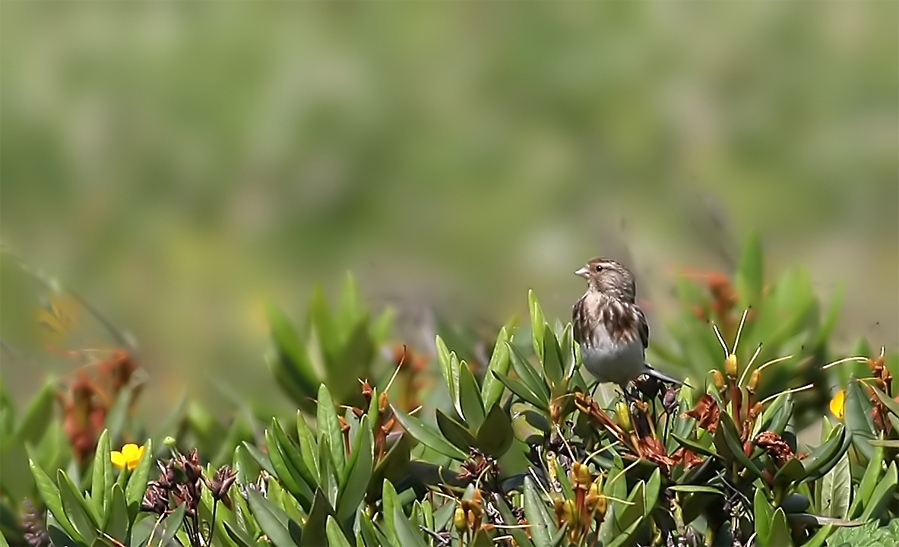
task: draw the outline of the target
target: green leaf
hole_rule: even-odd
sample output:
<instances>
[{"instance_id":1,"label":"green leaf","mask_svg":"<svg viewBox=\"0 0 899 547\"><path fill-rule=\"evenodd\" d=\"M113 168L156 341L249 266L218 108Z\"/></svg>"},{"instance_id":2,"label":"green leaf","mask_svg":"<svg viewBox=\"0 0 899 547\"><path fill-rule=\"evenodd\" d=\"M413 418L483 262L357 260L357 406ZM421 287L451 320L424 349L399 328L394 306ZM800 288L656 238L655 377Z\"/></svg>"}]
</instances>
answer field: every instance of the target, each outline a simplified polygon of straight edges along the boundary
<instances>
[{"instance_id":1,"label":"green leaf","mask_svg":"<svg viewBox=\"0 0 899 547\"><path fill-rule=\"evenodd\" d=\"M896 489L897 483L897 470L895 462L891 462L884 479L877 484L861 516L861 520L866 521L870 519L879 517L882 510L890 501Z\"/></svg>"},{"instance_id":2,"label":"green leaf","mask_svg":"<svg viewBox=\"0 0 899 547\"><path fill-rule=\"evenodd\" d=\"M309 358L308 350L297 334L296 330L287 317L274 303L267 303L266 308L273 345L273 350L266 355L266 359L279 384L298 406L305 408L311 408L308 397L318 389L320 382Z\"/></svg>"},{"instance_id":3,"label":"green leaf","mask_svg":"<svg viewBox=\"0 0 899 547\"><path fill-rule=\"evenodd\" d=\"M120 484L114 484L109 497L109 507L107 513L107 518L103 528L104 532L111 537L123 543L127 543L130 522L124 492Z\"/></svg>"},{"instance_id":4,"label":"green leaf","mask_svg":"<svg viewBox=\"0 0 899 547\"><path fill-rule=\"evenodd\" d=\"M334 518L329 516L326 525L326 534L329 547L352 547L351 543L347 540L340 527Z\"/></svg>"},{"instance_id":5,"label":"green leaf","mask_svg":"<svg viewBox=\"0 0 899 547\"><path fill-rule=\"evenodd\" d=\"M99 525L95 520L89 504L65 472L61 469L57 471L57 480L58 481L61 501L66 514L82 539L88 544L94 543L98 536Z\"/></svg>"},{"instance_id":6,"label":"green leaf","mask_svg":"<svg viewBox=\"0 0 899 547\"><path fill-rule=\"evenodd\" d=\"M336 505L337 497L339 490L339 482L330 455L329 439L326 437L321 440L319 447L319 460L321 468L320 471L320 482L319 489L325 492L328 501L332 506ZM321 524L324 525L324 519Z\"/></svg>"},{"instance_id":7,"label":"green leaf","mask_svg":"<svg viewBox=\"0 0 899 547\"><path fill-rule=\"evenodd\" d=\"M374 457L373 450L374 441L371 426L368 420L368 415L363 415L356 437L356 442L345 475L341 481L339 494L337 500L337 516L342 523L355 514L367 491L372 474Z\"/></svg>"},{"instance_id":8,"label":"green leaf","mask_svg":"<svg viewBox=\"0 0 899 547\"><path fill-rule=\"evenodd\" d=\"M262 547L254 541L252 537L235 525L228 521L222 521L223 527L230 540L238 547Z\"/></svg>"},{"instance_id":9,"label":"green leaf","mask_svg":"<svg viewBox=\"0 0 899 547\"><path fill-rule=\"evenodd\" d=\"M358 286L351 272L347 271L341 290L337 313L337 323L340 325L347 325L352 323L365 314L365 310L362 303L359 293Z\"/></svg>"},{"instance_id":10,"label":"green leaf","mask_svg":"<svg viewBox=\"0 0 899 547\"><path fill-rule=\"evenodd\" d=\"M358 397L359 391L359 385L354 382L346 382L346 378L359 378L366 375L366 369L370 366L375 351L375 347L369 333L369 322L367 316L363 316L357 322L346 341L341 347L340 351L329 364L327 373L331 384L337 391L337 400L343 402L350 401L354 397Z\"/></svg>"},{"instance_id":11,"label":"green leaf","mask_svg":"<svg viewBox=\"0 0 899 547\"><path fill-rule=\"evenodd\" d=\"M771 521L774 517L774 509L768 501L763 488L755 488L755 498L752 505L755 518L755 530L759 538L767 538L771 530Z\"/></svg>"},{"instance_id":12,"label":"green leaf","mask_svg":"<svg viewBox=\"0 0 899 547\"><path fill-rule=\"evenodd\" d=\"M523 382L517 378L512 378L498 372L493 372L494 376L514 394L523 400L531 404L540 409L545 410L548 408L548 398L544 399L535 393Z\"/></svg>"},{"instance_id":13,"label":"green leaf","mask_svg":"<svg viewBox=\"0 0 899 547\"><path fill-rule=\"evenodd\" d=\"M393 521L397 536L398 543L404 547L428 547L424 541L421 533L418 529L413 529L410 519L406 517L401 507L395 505L393 513Z\"/></svg>"},{"instance_id":14,"label":"green leaf","mask_svg":"<svg viewBox=\"0 0 899 547\"><path fill-rule=\"evenodd\" d=\"M644 505L646 500L645 491L645 482L641 480L636 485L627 498L628 503L622 512L616 515L618 524L622 530L626 530L636 522L644 515L649 513L648 508Z\"/></svg>"},{"instance_id":15,"label":"green leaf","mask_svg":"<svg viewBox=\"0 0 899 547\"><path fill-rule=\"evenodd\" d=\"M326 523L329 516L334 518L333 506L324 495L320 489L316 493L312 508L304 526L302 536L300 543L300 547L317 547L326 544L327 540L326 529ZM290 530L290 523L288 526Z\"/></svg>"},{"instance_id":16,"label":"green leaf","mask_svg":"<svg viewBox=\"0 0 899 547\"><path fill-rule=\"evenodd\" d=\"M544 328L545 320L542 309L536 296L533 290L529 290L528 295L529 312L531 323L532 339L535 353L538 357L544 355Z\"/></svg>"},{"instance_id":17,"label":"green leaf","mask_svg":"<svg viewBox=\"0 0 899 547\"><path fill-rule=\"evenodd\" d=\"M319 474L319 465L317 452L318 448L316 441L306 422L305 417L302 411L298 410L296 420L299 447L301 455L307 467L313 475L315 485L320 481Z\"/></svg>"},{"instance_id":18,"label":"green leaf","mask_svg":"<svg viewBox=\"0 0 899 547\"><path fill-rule=\"evenodd\" d=\"M715 445L720 450L724 444L734 458L744 467L757 476L762 478L762 472L750 458L744 453L740 439L740 435L736 430L733 420L726 412L722 412L719 426L715 434Z\"/></svg>"},{"instance_id":19,"label":"green leaf","mask_svg":"<svg viewBox=\"0 0 899 547\"><path fill-rule=\"evenodd\" d=\"M104 430L99 437L92 464L91 501L93 505L93 510L98 522L106 521L109 501L107 496L113 483L113 473L110 455L111 449L108 430Z\"/></svg>"},{"instance_id":20,"label":"green leaf","mask_svg":"<svg viewBox=\"0 0 899 547\"><path fill-rule=\"evenodd\" d=\"M763 412L760 431L772 431L780 435L782 435L789 420L793 415L793 400L792 393L788 393L778 396L767 409Z\"/></svg>"},{"instance_id":21,"label":"green leaf","mask_svg":"<svg viewBox=\"0 0 899 547\"><path fill-rule=\"evenodd\" d=\"M781 508L777 508L773 514L770 526L770 530L765 545L781 547L789 547L793 546L791 529L788 525L785 512Z\"/></svg>"},{"instance_id":22,"label":"green leaf","mask_svg":"<svg viewBox=\"0 0 899 547\"><path fill-rule=\"evenodd\" d=\"M386 547L400 547L397 543L395 539L391 539L381 531L381 529L375 527L370 518L365 512L361 511L358 513L359 527L364 541L362 545L365 546L376 545ZM392 519L384 519L384 528L392 527L393 523Z\"/></svg>"},{"instance_id":23,"label":"green leaf","mask_svg":"<svg viewBox=\"0 0 899 547\"><path fill-rule=\"evenodd\" d=\"M271 429L276 441L282 457L289 468L293 476L300 482L307 484L311 489L303 489L308 490L309 496L309 501L311 502L312 488L316 487L318 476L308 466L302 454L287 436L277 419L273 418Z\"/></svg>"},{"instance_id":24,"label":"green leaf","mask_svg":"<svg viewBox=\"0 0 899 547\"><path fill-rule=\"evenodd\" d=\"M508 412L499 405L495 404L491 409L477 433L477 445L483 452L496 458L500 458L511 447L514 436L512 425Z\"/></svg>"},{"instance_id":25,"label":"green leaf","mask_svg":"<svg viewBox=\"0 0 899 547\"><path fill-rule=\"evenodd\" d=\"M439 408L435 410L437 424L438 428L445 438L462 451L468 452L472 446L477 446L477 440L466 427L444 414Z\"/></svg>"},{"instance_id":26,"label":"green leaf","mask_svg":"<svg viewBox=\"0 0 899 547\"><path fill-rule=\"evenodd\" d=\"M459 407L459 384L458 369L455 356L451 354L441 337L438 335L436 338L436 347L439 364L452 402L457 411L461 414Z\"/></svg>"},{"instance_id":27,"label":"green leaf","mask_svg":"<svg viewBox=\"0 0 899 547\"><path fill-rule=\"evenodd\" d=\"M339 421L335 410L335 406L327 387L323 383L318 390L318 401L317 422L319 430L319 444L326 438L330 447L332 459L338 475L343 475L346 464L345 457L344 440Z\"/></svg>"},{"instance_id":28,"label":"green leaf","mask_svg":"<svg viewBox=\"0 0 899 547\"><path fill-rule=\"evenodd\" d=\"M167 516L160 524L159 537L159 541L158 545L170 545L181 527L186 513L186 504L182 504L177 507L175 511Z\"/></svg>"},{"instance_id":29,"label":"green leaf","mask_svg":"<svg viewBox=\"0 0 899 547\"><path fill-rule=\"evenodd\" d=\"M257 490L253 489L247 489L249 506L255 519L262 530L275 546L280 547L298 546L289 531L288 526L290 519L284 511L274 505Z\"/></svg>"},{"instance_id":30,"label":"green leaf","mask_svg":"<svg viewBox=\"0 0 899 547\"><path fill-rule=\"evenodd\" d=\"M460 461L464 461L469 455L452 444L430 426L426 425L415 417L409 415L397 408L392 406L392 409L397 419L409 435L418 441L437 452Z\"/></svg>"},{"instance_id":31,"label":"green leaf","mask_svg":"<svg viewBox=\"0 0 899 547\"><path fill-rule=\"evenodd\" d=\"M17 430L16 437L20 443L35 445L39 443L53 419L56 399L56 381L48 381L41 388L37 395L33 398Z\"/></svg>"},{"instance_id":32,"label":"green leaf","mask_svg":"<svg viewBox=\"0 0 899 547\"><path fill-rule=\"evenodd\" d=\"M485 414L483 403L480 394L480 389L474 376L466 362L462 361L459 365L459 397L463 418L470 427L475 430L480 427L484 420Z\"/></svg>"},{"instance_id":33,"label":"green leaf","mask_svg":"<svg viewBox=\"0 0 899 547\"><path fill-rule=\"evenodd\" d=\"M613 541L609 543L609 547L621 547L625 545L632 545L634 536L637 531L643 523L644 519L642 516L634 522L623 532L616 537Z\"/></svg>"},{"instance_id":34,"label":"green leaf","mask_svg":"<svg viewBox=\"0 0 899 547\"><path fill-rule=\"evenodd\" d=\"M261 467L272 476L277 476L278 474L271 462L270 458L255 446L246 442L241 445L246 451L259 465Z\"/></svg>"},{"instance_id":35,"label":"green leaf","mask_svg":"<svg viewBox=\"0 0 899 547\"><path fill-rule=\"evenodd\" d=\"M151 464L155 464L153 456L152 441L148 439L144 445L144 451L142 456L136 467L133 469L128 477L128 481L125 487L125 497L129 510L129 514L132 518L135 516L146 491Z\"/></svg>"},{"instance_id":36,"label":"green leaf","mask_svg":"<svg viewBox=\"0 0 899 547\"><path fill-rule=\"evenodd\" d=\"M511 365L508 347L505 342L509 341L509 334L512 324L510 324L501 328L497 337L484 378L482 388L482 397L485 410L486 409L492 408L494 404L498 403L502 395L504 386L494 375L495 372L506 375Z\"/></svg>"},{"instance_id":37,"label":"green leaf","mask_svg":"<svg viewBox=\"0 0 899 547\"><path fill-rule=\"evenodd\" d=\"M515 345L507 342L507 345L510 350L510 356L513 369L521 381L526 385L529 390L540 398L542 407L548 407L550 392L546 384L534 368Z\"/></svg>"},{"instance_id":38,"label":"green leaf","mask_svg":"<svg viewBox=\"0 0 899 547\"><path fill-rule=\"evenodd\" d=\"M839 461L821 480L819 489L815 492L819 497L818 512L821 516L845 519L848 515L852 487L848 452L844 452Z\"/></svg>"},{"instance_id":39,"label":"green leaf","mask_svg":"<svg viewBox=\"0 0 899 547\"><path fill-rule=\"evenodd\" d=\"M385 479L383 485L382 493L383 515L393 515L397 511L402 512L402 505L399 500L395 489L393 485L390 481ZM384 518L384 526L386 530L386 534L393 544L401 545L398 538L397 528L394 519L388 518Z\"/></svg>"},{"instance_id":40,"label":"green leaf","mask_svg":"<svg viewBox=\"0 0 899 547\"><path fill-rule=\"evenodd\" d=\"M883 404L887 407L892 414L899 416L899 404L894 400L885 394L879 389L876 386L872 385L871 388L881 402Z\"/></svg>"},{"instance_id":41,"label":"green leaf","mask_svg":"<svg viewBox=\"0 0 899 547\"><path fill-rule=\"evenodd\" d=\"M543 326L544 331L543 338L543 353L539 354L542 358L542 362L545 375L550 384L554 386L559 384L563 377L563 370L561 350L559 344L553 331L548 323Z\"/></svg>"},{"instance_id":42,"label":"green leaf","mask_svg":"<svg viewBox=\"0 0 899 547\"><path fill-rule=\"evenodd\" d=\"M57 487L40 467L30 457L29 465L42 501L47 507L49 511L63 528L66 533L72 538L79 541L83 541L80 535L76 532L75 528L69 520L63 507L59 489Z\"/></svg>"},{"instance_id":43,"label":"green leaf","mask_svg":"<svg viewBox=\"0 0 899 547\"><path fill-rule=\"evenodd\" d=\"M864 474L859 484L848 513L849 518L857 516L862 507L868 506L870 498L879 480L883 465L884 447L875 447L872 457L869 461Z\"/></svg>"},{"instance_id":44,"label":"green leaf","mask_svg":"<svg viewBox=\"0 0 899 547\"><path fill-rule=\"evenodd\" d=\"M296 468L291 465L285 452L292 447L282 447L278 441L275 430L281 427L273 417L271 428L265 432L264 437L269 460L275 472L274 474L292 495L307 509L311 506L314 493Z\"/></svg>"},{"instance_id":45,"label":"green leaf","mask_svg":"<svg viewBox=\"0 0 899 547\"><path fill-rule=\"evenodd\" d=\"M790 459L779 469L777 471L774 477L774 483L778 485L788 485L800 481L807 476L807 472L802 461L795 457Z\"/></svg>"},{"instance_id":46,"label":"green leaf","mask_svg":"<svg viewBox=\"0 0 899 547\"><path fill-rule=\"evenodd\" d=\"M735 276L735 285L741 300L740 305L744 308L748 306L757 305L761 302L761 295L763 287L763 280L764 270L762 249L757 234L752 233L744 243L743 252Z\"/></svg>"},{"instance_id":47,"label":"green leaf","mask_svg":"<svg viewBox=\"0 0 899 547\"><path fill-rule=\"evenodd\" d=\"M698 454L703 454L709 456L717 456L717 453L713 449L713 447L707 447L694 440L682 437L678 435L673 435L673 438L681 445Z\"/></svg>"},{"instance_id":48,"label":"green leaf","mask_svg":"<svg viewBox=\"0 0 899 547\"><path fill-rule=\"evenodd\" d=\"M524 507L525 517L531 526L530 531L533 539L536 544L542 546L552 544L552 538L556 531L555 524L552 515L550 515L548 509L542 500L540 492L531 477L526 477L524 484Z\"/></svg>"},{"instance_id":49,"label":"green leaf","mask_svg":"<svg viewBox=\"0 0 899 547\"><path fill-rule=\"evenodd\" d=\"M332 318L325 294L320 286L315 286L312 291L308 305L309 325L314 329L315 335L325 355L327 361L332 361L336 355L339 347L339 334Z\"/></svg>"},{"instance_id":50,"label":"green leaf","mask_svg":"<svg viewBox=\"0 0 899 547\"><path fill-rule=\"evenodd\" d=\"M864 393L858 380L852 377L846 388L844 406L844 419L847 429L851 431L854 445L868 460L873 456L873 446L866 441L875 438L873 423L870 416L871 407L870 402Z\"/></svg>"},{"instance_id":51,"label":"green leaf","mask_svg":"<svg viewBox=\"0 0 899 547\"><path fill-rule=\"evenodd\" d=\"M518 521L512 513L503 496L495 496L496 504L503 518L504 523L514 527L504 530L512 536L519 547L534 547L534 544L528 536L524 529L518 527Z\"/></svg>"}]
</instances>

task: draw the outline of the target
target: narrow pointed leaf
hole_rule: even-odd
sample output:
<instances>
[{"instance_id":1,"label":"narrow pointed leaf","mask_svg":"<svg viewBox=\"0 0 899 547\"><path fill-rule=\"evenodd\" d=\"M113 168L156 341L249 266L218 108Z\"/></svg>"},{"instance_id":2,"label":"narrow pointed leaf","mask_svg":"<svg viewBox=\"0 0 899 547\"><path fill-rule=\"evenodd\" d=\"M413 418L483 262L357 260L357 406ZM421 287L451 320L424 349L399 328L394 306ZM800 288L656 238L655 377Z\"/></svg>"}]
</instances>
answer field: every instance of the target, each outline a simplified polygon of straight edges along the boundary
<instances>
[{"instance_id":1,"label":"narrow pointed leaf","mask_svg":"<svg viewBox=\"0 0 899 547\"><path fill-rule=\"evenodd\" d=\"M530 477L526 477L524 489L524 510L526 519L531 526L530 530L532 538L537 545L552 545L552 537L555 533L555 525L552 517L542 499L540 492L534 482Z\"/></svg>"},{"instance_id":2,"label":"narrow pointed leaf","mask_svg":"<svg viewBox=\"0 0 899 547\"><path fill-rule=\"evenodd\" d=\"M337 473L342 474L346 465L344 443L343 436L338 418L335 410L335 406L328 389L323 383L318 390L318 400L317 423L319 430L319 443L322 443L325 438L328 440L333 464Z\"/></svg>"},{"instance_id":3,"label":"narrow pointed leaf","mask_svg":"<svg viewBox=\"0 0 899 547\"><path fill-rule=\"evenodd\" d=\"M41 388L37 395L32 398L29 406L18 427L16 437L20 443L25 444L37 445L44 435L53 419L56 401L56 382L48 381Z\"/></svg>"},{"instance_id":4,"label":"narrow pointed leaf","mask_svg":"<svg viewBox=\"0 0 899 547\"><path fill-rule=\"evenodd\" d=\"M75 528L69 520L63 507L59 489L57 487L40 467L35 463L33 459L29 459L29 466L34 477L37 488L42 500L47 507L49 511L68 535L74 539L80 540L81 536L75 530Z\"/></svg>"},{"instance_id":5,"label":"narrow pointed leaf","mask_svg":"<svg viewBox=\"0 0 899 547\"><path fill-rule=\"evenodd\" d=\"M875 447L872 457L869 461L858 487L848 513L848 517L854 517L858 515L862 507L867 506L870 498L878 482L882 472L884 453L884 447Z\"/></svg>"},{"instance_id":6,"label":"narrow pointed leaf","mask_svg":"<svg viewBox=\"0 0 899 547\"><path fill-rule=\"evenodd\" d=\"M774 512L771 522L770 529L765 545L784 547L789 547L793 546L791 529L788 524L784 510L778 507Z\"/></svg>"},{"instance_id":7,"label":"narrow pointed leaf","mask_svg":"<svg viewBox=\"0 0 899 547\"><path fill-rule=\"evenodd\" d=\"M181 527L186 513L186 504L181 504L176 508L174 512L165 517L161 523L157 532L159 539L159 545L164 546L171 545L177 533Z\"/></svg>"},{"instance_id":8,"label":"narrow pointed leaf","mask_svg":"<svg viewBox=\"0 0 899 547\"><path fill-rule=\"evenodd\" d=\"M316 485L319 481L318 447L314 436L306 423L304 414L298 410L296 420L299 446L301 455L307 467L313 475Z\"/></svg>"},{"instance_id":9,"label":"narrow pointed leaf","mask_svg":"<svg viewBox=\"0 0 899 547\"><path fill-rule=\"evenodd\" d=\"M391 407L397 419L409 435L430 448L442 454L460 461L467 459L468 455L445 439L440 433L424 423L417 418L407 414L396 407Z\"/></svg>"},{"instance_id":10,"label":"narrow pointed leaf","mask_svg":"<svg viewBox=\"0 0 899 547\"><path fill-rule=\"evenodd\" d=\"M331 547L352 547L351 543L346 539L339 525L334 518L329 516L327 520L326 527L327 544Z\"/></svg>"},{"instance_id":11,"label":"narrow pointed leaf","mask_svg":"<svg viewBox=\"0 0 899 547\"><path fill-rule=\"evenodd\" d=\"M548 397L546 400L532 391L526 384L519 379L510 377L498 372L494 372L495 377L513 393L521 399L530 403L539 409L546 410L548 407Z\"/></svg>"},{"instance_id":12,"label":"narrow pointed leaf","mask_svg":"<svg viewBox=\"0 0 899 547\"><path fill-rule=\"evenodd\" d=\"M327 519L334 516L333 506L326 498L320 489L316 493L312 508L304 526L302 536L300 543L300 547L316 547L327 544L326 525Z\"/></svg>"},{"instance_id":13,"label":"narrow pointed leaf","mask_svg":"<svg viewBox=\"0 0 899 547\"><path fill-rule=\"evenodd\" d=\"M421 532L413 527L410 519L406 517L401 507L394 507L393 520L396 531L398 542L405 547L428 547L424 541Z\"/></svg>"},{"instance_id":14,"label":"narrow pointed leaf","mask_svg":"<svg viewBox=\"0 0 899 547\"><path fill-rule=\"evenodd\" d=\"M57 473L57 481L59 485L61 501L66 514L83 540L89 545L97 539L99 527L92 514L90 506L65 472L60 469Z\"/></svg>"},{"instance_id":15,"label":"narrow pointed leaf","mask_svg":"<svg viewBox=\"0 0 899 547\"><path fill-rule=\"evenodd\" d=\"M453 374L453 357L439 334L436 338L436 347L438 360L444 380L448 390L451 400L455 406L458 399L458 377Z\"/></svg>"},{"instance_id":16,"label":"narrow pointed leaf","mask_svg":"<svg viewBox=\"0 0 899 547\"><path fill-rule=\"evenodd\" d=\"M545 401L544 406L548 405L549 398L550 394L549 389L544 381L538 374L538 373L516 346L508 342L507 345L510 351L510 356L513 369L520 379L528 388L528 389L539 397L541 401Z\"/></svg>"},{"instance_id":17,"label":"narrow pointed leaf","mask_svg":"<svg viewBox=\"0 0 899 547\"><path fill-rule=\"evenodd\" d=\"M249 506L255 519L264 533L276 547L298 547L288 529L289 518L286 513L268 500L258 491L254 489L247 489Z\"/></svg>"},{"instance_id":18,"label":"narrow pointed leaf","mask_svg":"<svg viewBox=\"0 0 899 547\"><path fill-rule=\"evenodd\" d=\"M477 438L477 445L483 452L499 459L511 447L514 436L512 425L510 420L509 413L497 404L492 407L486 418L478 431Z\"/></svg>"},{"instance_id":19,"label":"narrow pointed leaf","mask_svg":"<svg viewBox=\"0 0 899 547\"><path fill-rule=\"evenodd\" d=\"M459 363L459 398L463 417L466 423L474 430L480 427L483 422L485 417L485 413L480 394L480 389L474 376L470 369L469 365L465 361Z\"/></svg>"},{"instance_id":20,"label":"narrow pointed leaf","mask_svg":"<svg viewBox=\"0 0 899 547\"><path fill-rule=\"evenodd\" d=\"M345 476L340 485L340 492L337 499L337 516L342 522L354 515L363 500L369 485L373 470L373 439L371 426L368 422L368 416L363 416L357 435L357 441L350 459Z\"/></svg>"},{"instance_id":21,"label":"narrow pointed leaf","mask_svg":"<svg viewBox=\"0 0 899 547\"><path fill-rule=\"evenodd\" d=\"M151 464L154 463L152 442L148 439L144 445L144 451L142 456L135 469L133 469L128 477L128 481L125 487L125 497L129 510L129 515L133 518L136 514L145 493L147 486Z\"/></svg>"},{"instance_id":22,"label":"narrow pointed leaf","mask_svg":"<svg viewBox=\"0 0 899 547\"><path fill-rule=\"evenodd\" d=\"M493 373L507 374L511 364L508 348L505 343L509 340L509 332L505 326L501 328L496 340L484 378L482 389L482 397L485 409L489 409L495 404L499 402L503 392L503 384L495 377Z\"/></svg>"},{"instance_id":23,"label":"narrow pointed leaf","mask_svg":"<svg viewBox=\"0 0 899 547\"><path fill-rule=\"evenodd\" d=\"M123 543L127 543L129 524L129 517L123 489L120 485L115 484L112 488L109 498L109 508L107 514L107 519L104 525L103 529L106 534Z\"/></svg>"},{"instance_id":24,"label":"narrow pointed leaf","mask_svg":"<svg viewBox=\"0 0 899 547\"><path fill-rule=\"evenodd\" d=\"M399 500L395 489L392 483L385 479L382 490L383 515L393 515L397 511L402 512L402 506ZM391 518L384 518L384 524L385 532L390 541L397 545L401 544L399 541L395 520Z\"/></svg>"},{"instance_id":25,"label":"narrow pointed leaf","mask_svg":"<svg viewBox=\"0 0 899 547\"><path fill-rule=\"evenodd\" d=\"M465 426L457 422L448 416L439 409L435 410L437 426L443 436L454 445L461 450L467 452L472 447L477 445L477 440Z\"/></svg>"},{"instance_id":26,"label":"narrow pointed leaf","mask_svg":"<svg viewBox=\"0 0 899 547\"><path fill-rule=\"evenodd\" d=\"M266 360L278 380L280 385L293 400L296 404L304 408L310 408L310 403L307 398L317 390L320 383L310 360L307 348L298 335L295 328L287 317L278 307L271 303L267 303L266 308L273 346L273 351L268 354Z\"/></svg>"},{"instance_id":27,"label":"narrow pointed leaf","mask_svg":"<svg viewBox=\"0 0 899 547\"><path fill-rule=\"evenodd\" d=\"M99 437L96 448L92 466L91 501L94 507L94 511L98 521L105 520L108 506L107 496L111 493L110 489L113 483L113 476L112 465L110 456L111 450L108 430L104 430Z\"/></svg>"},{"instance_id":28,"label":"narrow pointed leaf","mask_svg":"<svg viewBox=\"0 0 899 547\"><path fill-rule=\"evenodd\" d=\"M536 296L533 290L529 290L528 296L529 312L531 323L532 338L535 354L541 357L544 353L544 328L545 320L542 309Z\"/></svg>"},{"instance_id":29,"label":"narrow pointed leaf","mask_svg":"<svg viewBox=\"0 0 899 547\"><path fill-rule=\"evenodd\" d=\"M563 370L561 350L555 335L550 325L544 324L543 347L542 360L543 367L547 378L552 385L556 385L562 380L563 374Z\"/></svg>"}]
</instances>

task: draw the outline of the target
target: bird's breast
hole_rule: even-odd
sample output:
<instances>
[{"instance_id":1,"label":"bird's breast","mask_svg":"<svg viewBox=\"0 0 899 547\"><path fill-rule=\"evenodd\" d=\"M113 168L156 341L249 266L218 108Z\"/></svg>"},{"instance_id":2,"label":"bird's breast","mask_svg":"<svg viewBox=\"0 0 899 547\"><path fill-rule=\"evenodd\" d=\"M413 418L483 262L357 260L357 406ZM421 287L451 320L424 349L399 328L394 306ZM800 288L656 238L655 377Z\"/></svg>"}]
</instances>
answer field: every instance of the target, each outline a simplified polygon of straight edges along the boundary
<instances>
[{"instance_id":1,"label":"bird's breast","mask_svg":"<svg viewBox=\"0 0 899 547\"><path fill-rule=\"evenodd\" d=\"M624 340L614 340L605 329L596 329L590 339L581 344L581 352L584 364L594 377L601 381L610 381L618 383L629 380L639 375L644 366L644 348L640 339Z\"/></svg>"}]
</instances>

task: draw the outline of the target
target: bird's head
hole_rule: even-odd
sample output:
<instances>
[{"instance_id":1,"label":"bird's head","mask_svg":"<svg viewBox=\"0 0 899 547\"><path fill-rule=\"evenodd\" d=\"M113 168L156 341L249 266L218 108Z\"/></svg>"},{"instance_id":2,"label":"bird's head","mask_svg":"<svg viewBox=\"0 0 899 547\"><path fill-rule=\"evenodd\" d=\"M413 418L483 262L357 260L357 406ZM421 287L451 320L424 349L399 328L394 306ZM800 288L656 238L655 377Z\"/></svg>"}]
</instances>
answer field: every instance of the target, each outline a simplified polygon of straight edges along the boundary
<instances>
[{"instance_id":1,"label":"bird's head","mask_svg":"<svg viewBox=\"0 0 899 547\"><path fill-rule=\"evenodd\" d=\"M589 261L586 265L575 272L575 274L586 278L589 290L596 291L618 299L633 303L635 299L635 284L634 277L628 269L617 261L607 258L596 258Z\"/></svg>"}]
</instances>

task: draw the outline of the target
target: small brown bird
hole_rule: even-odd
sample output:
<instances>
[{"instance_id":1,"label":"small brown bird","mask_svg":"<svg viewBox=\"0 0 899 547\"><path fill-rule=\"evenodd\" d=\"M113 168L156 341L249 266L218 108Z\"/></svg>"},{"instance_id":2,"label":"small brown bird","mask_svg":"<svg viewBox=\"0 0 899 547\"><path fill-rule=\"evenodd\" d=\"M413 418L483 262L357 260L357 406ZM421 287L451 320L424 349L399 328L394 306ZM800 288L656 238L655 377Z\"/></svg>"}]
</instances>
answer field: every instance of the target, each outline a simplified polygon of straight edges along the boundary
<instances>
[{"instance_id":1,"label":"small brown bird","mask_svg":"<svg viewBox=\"0 0 899 547\"><path fill-rule=\"evenodd\" d=\"M629 382L644 374L669 382L678 384L682 382L653 368L645 362L645 350L648 346L649 329L644 312L635 302L636 291L634 278L630 271L617 261L606 258L595 258L574 273L587 279L587 291L573 306L573 333L575 341L580 345L584 365L599 382L612 382L618 384L624 393Z\"/></svg>"}]
</instances>

